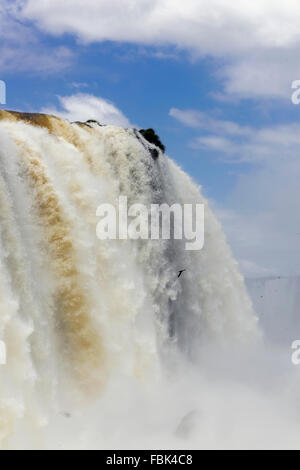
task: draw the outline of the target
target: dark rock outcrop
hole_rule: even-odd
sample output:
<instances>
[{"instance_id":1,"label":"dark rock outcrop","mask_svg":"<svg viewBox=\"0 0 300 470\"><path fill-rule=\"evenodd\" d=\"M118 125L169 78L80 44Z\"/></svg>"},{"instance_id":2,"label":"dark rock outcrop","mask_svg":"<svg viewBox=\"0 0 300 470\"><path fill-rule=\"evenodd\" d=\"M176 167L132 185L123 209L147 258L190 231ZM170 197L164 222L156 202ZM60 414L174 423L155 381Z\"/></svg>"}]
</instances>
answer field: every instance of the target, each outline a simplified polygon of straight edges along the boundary
<instances>
[{"instance_id":1,"label":"dark rock outcrop","mask_svg":"<svg viewBox=\"0 0 300 470\"><path fill-rule=\"evenodd\" d=\"M92 128L92 126L86 122L76 121L75 121L70 124L76 124L80 126L85 126L91 128Z\"/></svg>"},{"instance_id":2,"label":"dark rock outcrop","mask_svg":"<svg viewBox=\"0 0 300 470\"><path fill-rule=\"evenodd\" d=\"M149 148L149 151L153 159L156 160L159 156L159 151L157 149L153 148Z\"/></svg>"},{"instance_id":3,"label":"dark rock outcrop","mask_svg":"<svg viewBox=\"0 0 300 470\"><path fill-rule=\"evenodd\" d=\"M104 125L99 123L97 120L91 119L89 120L87 120L86 123L89 124L97 124L98 126L103 127Z\"/></svg>"},{"instance_id":4,"label":"dark rock outcrop","mask_svg":"<svg viewBox=\"0 0 300 470\"><path fill-rule=\"evenodd\" d=\"M139 130L140 134L150 143L155 145L159 148L160 148L163 153L165 153L166 148L165 147L161 141L159 137L155 132L154 130L150 128L151 129L143 129Z\"/></svg>"}]
</instances>

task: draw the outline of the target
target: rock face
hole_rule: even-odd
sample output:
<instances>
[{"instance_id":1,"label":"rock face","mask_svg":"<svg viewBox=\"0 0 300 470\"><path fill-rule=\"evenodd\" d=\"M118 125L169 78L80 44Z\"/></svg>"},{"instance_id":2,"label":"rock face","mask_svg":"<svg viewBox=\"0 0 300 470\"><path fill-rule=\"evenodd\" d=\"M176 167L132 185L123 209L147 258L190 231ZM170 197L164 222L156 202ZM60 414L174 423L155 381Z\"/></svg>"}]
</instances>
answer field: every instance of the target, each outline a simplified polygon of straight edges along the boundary
<instances>
[{"instance_id":1,"label":"rock face","mask_svg":"<svg viewBox=\"0 0 300 470\"><path fill-rule=\"evenodd\" d=\"M155 145L159 148L160 148L164 154L166 149L163 143L161 141L159 137L152 128L146 130L142 129L139 131L142 136L150 143Z\"/></svg>"},{"instance_id":2,"label":"rock face","mask_svg":"<svg viewBox=\"0 0 300 470\"><path fill-rule=\"evenodd\" d=\"M151 156L153 160L157 160L160 155L160 154L165 153L165 147L162 143L159 137L155 132L153 129L148 129L146 130L142 129L138 131L137 129L133 129L134 133L136 137L141 143Z\"/></svg>"},{"instance_id":3,"label":"rock face","mask_svg":"<svg viewBox=\"0 0 300 470\"><path fill-rule=\"evenodd\" d=\"M153 159L156 160L159 156L159 151L157 149L153 148L149 148L150 153Z\"/></svg>"},{"instance_id":4,"label":"rock face","mask_svg":"<svg viewBox=\"0 0 300 470\"><path fill-rule=\"evenodd\" d=\"M103 124L100 124L97 120L91 119L85 122L88 124L96 124L101 127L103 127Z\"/></svg>"}]
</instances>

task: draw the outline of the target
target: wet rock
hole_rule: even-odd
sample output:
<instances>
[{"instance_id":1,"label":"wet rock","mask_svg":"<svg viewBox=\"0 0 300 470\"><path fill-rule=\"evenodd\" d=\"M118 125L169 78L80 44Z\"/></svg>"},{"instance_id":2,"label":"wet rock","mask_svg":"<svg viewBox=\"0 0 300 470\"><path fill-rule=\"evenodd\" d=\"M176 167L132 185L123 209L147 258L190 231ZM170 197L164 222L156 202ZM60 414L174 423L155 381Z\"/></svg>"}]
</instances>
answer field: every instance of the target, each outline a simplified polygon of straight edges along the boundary
<instances>
[{"instance_id":1,"label":"wet rock","mask_svg":"<svg viewBox=\"0 0 300 470\"><path fill-rule=\"evenodd\" d=\"M140 134L150 143L155 145L159 148L160 148L164 154L166 149L163 143L161 141L159 137L155 132L154 130L150 128L151 129L143 129L139 130Z\"/></svg>"},{"instance_id":2,"label":"wet rock","mask_svg":"<svg viewBox=\"0 0 300 470\"><path fill-rule=\"evenodd\" d=\"M87 119L86 124L96 124L101 127L105 126L104 125L99 123L97 120L91 119L89 120L88 121Z\"/></svg>"},{"instance_id":3,"label":"wet rock","mask_svg":"<svg viewBox=\"0 0 300 470\"><path fill-rule=\"evenodd\" d=\"M92 128L92 126L86 122L76 121L74 122L72 122L72 124L76 124L80 126L85 126L91 128Z\"/></svg>"},{"instance_id":4,"label":"wet rock","mask_svg":"<svg viewBox=\"0 0 300 470\"><path fill-rule=\"evenodd\" d=\"M157 149L153 148L149 148L149 151L153 159L156 160L159 156L159 151Z\"/></svg>"}]
</instances>

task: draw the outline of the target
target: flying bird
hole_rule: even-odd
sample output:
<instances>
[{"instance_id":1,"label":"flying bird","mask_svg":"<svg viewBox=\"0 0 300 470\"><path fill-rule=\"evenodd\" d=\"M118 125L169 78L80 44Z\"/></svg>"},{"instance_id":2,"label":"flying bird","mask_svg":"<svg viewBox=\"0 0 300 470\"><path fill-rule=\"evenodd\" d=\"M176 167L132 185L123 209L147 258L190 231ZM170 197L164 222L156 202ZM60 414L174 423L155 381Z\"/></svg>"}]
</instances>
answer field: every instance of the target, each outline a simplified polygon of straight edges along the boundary
<instances>
[{"instance_id":1,"label":"flying bird","mask_svg":"<svg viewBox=\"0 0 300 470\"><path fill-rule=\"evenodd\" d=\"M180 271L179 270L178 278L180 278L182 274L187 270L185 269Z\"/></svg>"}]
</instances>

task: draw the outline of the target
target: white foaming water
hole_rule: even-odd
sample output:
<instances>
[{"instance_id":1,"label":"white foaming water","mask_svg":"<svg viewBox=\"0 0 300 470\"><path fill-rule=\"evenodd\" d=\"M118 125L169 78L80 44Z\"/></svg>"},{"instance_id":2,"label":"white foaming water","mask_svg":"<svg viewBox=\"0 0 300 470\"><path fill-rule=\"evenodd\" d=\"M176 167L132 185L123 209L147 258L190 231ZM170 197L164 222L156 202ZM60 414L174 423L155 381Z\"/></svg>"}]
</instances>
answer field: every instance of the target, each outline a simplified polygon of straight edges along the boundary
<instances>
[{"instance_id":1,"label":"white foaming water","mask_svg":"<svg viewBox=\"0 0 300 470\"><path fill-rule=\"evenodd\" d=\"M217 447L256 445L262 435L253 420L253 407L273 425L282 424L283 416L273 416L272 401L264 399L259 389L249 388L248 377L234 386L236 372L247 355L243 347L259 340L257 322L242 279L220 226L208 207L197 185L161 152L157 160L152 160L146 140L132 131L110 126L70 124L49 116L24 117L11 113L2 113L0 128L0 340L6 342L7 364L0 367L0 448L36 448ZM118 240L99 241L96 236L96 208L103 203L117 204L120 195L128 196L128 203L194 203L205 203L205 247L199 252L184 251L185 241ZM236 414L250 422L243 436L240 430L244 422ZM186 273L178 281L177 272L185 267ZM233 348L235 360L230 359L229 348ZM254 374L252 356L249 377ZM229 431L228 426L232 420L236 423Z\"/></svg>"}]
</instances>

